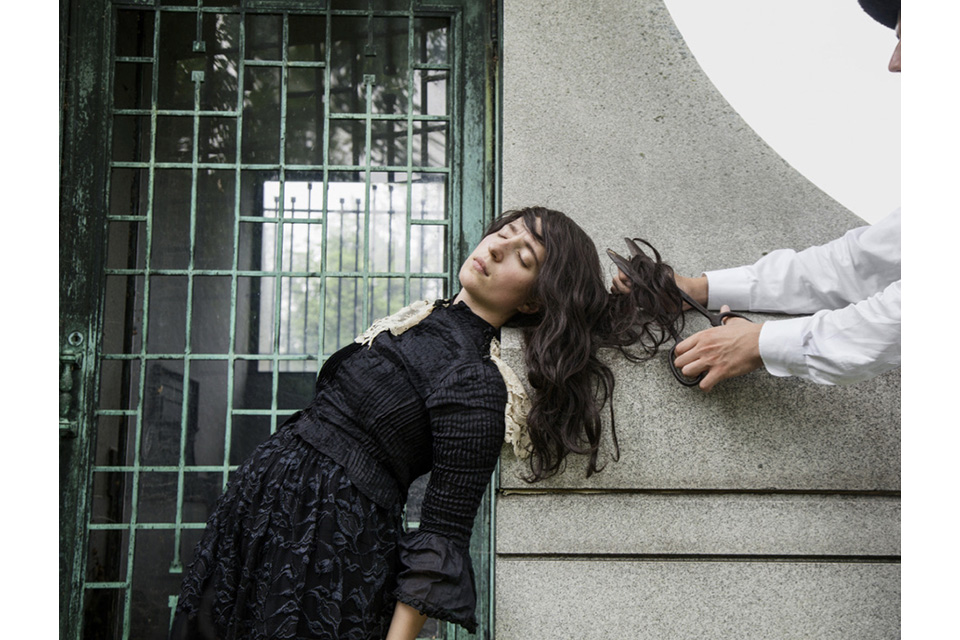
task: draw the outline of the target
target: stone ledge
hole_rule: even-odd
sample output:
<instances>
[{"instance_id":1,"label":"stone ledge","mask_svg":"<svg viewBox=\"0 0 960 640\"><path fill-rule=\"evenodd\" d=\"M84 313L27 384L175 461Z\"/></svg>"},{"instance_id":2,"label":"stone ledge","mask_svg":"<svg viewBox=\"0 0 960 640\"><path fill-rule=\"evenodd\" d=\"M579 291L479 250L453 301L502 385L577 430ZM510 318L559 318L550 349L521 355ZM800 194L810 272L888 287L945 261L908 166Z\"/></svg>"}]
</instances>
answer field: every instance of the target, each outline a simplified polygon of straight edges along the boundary
<instances>
[{"instance_id":1,"label":"stone ledge","mask_svg":"<svg viewBox=\"0 0 960 640\"><path fill-rule=\"evenodd\" d=\"M497 554L604 554L695 555L900 556L900 501L899 497L842 495L735 494L689 494L561 493L539 494L512 493L497 497Z\"/></svg>"},{"instance_id":2,"label":"stone ledge","mask_svg":"<svg viewBox=\"0 0 960 640\"><path fill-rule=\"evenodd\" d=\"M900 639L900 565L895 563L635 561L626 560L592 561L498 560L496 568L496 637L500 640L576 638L593 640L712 639L762 640L796 638L823 640Z\"/></svg>"}]
</instances>

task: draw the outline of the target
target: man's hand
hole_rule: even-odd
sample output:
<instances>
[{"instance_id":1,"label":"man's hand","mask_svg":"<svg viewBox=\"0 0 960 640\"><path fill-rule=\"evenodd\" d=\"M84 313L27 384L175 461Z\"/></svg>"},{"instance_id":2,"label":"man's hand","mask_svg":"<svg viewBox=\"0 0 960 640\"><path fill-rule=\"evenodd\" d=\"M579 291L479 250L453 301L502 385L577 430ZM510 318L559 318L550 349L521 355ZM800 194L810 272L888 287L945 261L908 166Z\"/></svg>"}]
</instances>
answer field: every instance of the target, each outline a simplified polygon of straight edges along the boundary
<instances>
[{"instance_id":1,"label":"man's hand","mask_svg":"<svg viewBox=\"0 0 960 640\"><path fill-rule=\"evenodd\" d=\"M632 289L632 283L629 278L618 268L617 272L614 276L612 280L611 293L618 294L628 294Z\"/></svg>"},{"instance_id":2,"label":"man's hand","mask_svg":"<svg viewBox=\"0 0 960 640\"><path fill-rule=\"evenodd\" d=\"M748 373L763 366L759 350L759 339L762 323L754 323L738 318L728 318L722 326L703 330L677 344L675 365L687 377L696 377L703 372L708 372L699 385L702 390L709 391L720 381ZM723 305L721 312L729 311L729 306Z\"/></svg>"}]
</instances>

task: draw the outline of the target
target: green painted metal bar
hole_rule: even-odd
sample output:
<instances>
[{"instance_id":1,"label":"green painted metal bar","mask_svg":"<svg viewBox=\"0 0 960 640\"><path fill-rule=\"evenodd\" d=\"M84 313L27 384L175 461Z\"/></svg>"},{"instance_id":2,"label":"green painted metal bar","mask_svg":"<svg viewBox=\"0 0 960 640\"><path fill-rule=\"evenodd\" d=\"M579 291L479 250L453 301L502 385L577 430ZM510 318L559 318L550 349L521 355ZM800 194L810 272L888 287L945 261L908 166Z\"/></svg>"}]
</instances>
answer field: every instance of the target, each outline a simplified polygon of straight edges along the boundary
<instances>
[{"instance_id":1,"label":"green painted metal bar","mask_svg":"<svg viewBox=\"0 0 960 640\"><path fill-rule=\"evenodd\" d=\"M144 277L144 300L142 321L141 355L146 354L149 332L149 297L150 279L149 268L151 261L151 245L153 237L153 200L155 184L155 172L153 166L156 157L157 117L156 113L151 113L151 133L149 159L150 165L148 181L148 197L145 239L146 248L145 263L147 271ZM133 461L135 469L132 474L131 491L130 522L135 522L139 501L139 471L135 468L139 465L143 426L143 399L145 394L146 374L146 359L142 357L139 381L139 391L137 399L137 417L135 424ZM151 105L156 105L158 93L159 71L158 64L159 56L160 12L156 11L154 15L154 40L152 44L153 58L151 81ZM127 566L126 573L128 581L132 580L136 539L136 528L130 527L128 535ZM129 637L130 621L131 591L128 585L124 590L123 617L123 640Z\"/></svg>"},{"instance_id":2,"label":"green painted metal bar","mask_svg":"<svg viewBox=\"0 0 960 640\"><path fill-rule=\"evenodd\" d=\"M245 35L243 31L243 23L241 19L239 44L237 93L236 98L238 123L235 161L232 169L234 173L234 197L233 248L231 259L230 280L230 304L228 332L227 369L227 392L224 434L224 449L223 460L219 470L221 477L221 490L225 490L228 483L230 473L235 467L230 464L233 435L233 428L236 361L244 358L237 358L236 348L239 293L239 281L241 274L239 259L242 215L242 171L241 167L242 139L243 129L241 125L243 97L244 93L243 80L245 73ZM249 360L254 360L256 354L252 354Z\"/></svg>"},{"instance_id":3,"label":"green painted metal bar","mask_svg":"<svg viewBox=\"0 0 960 640\"><path fill-rule=\"evenodd\" d=\"M472 239L468 238L464 239L462 232L458 234L449 233L449 250L445 256L448 273L447 290L452 294L453 288L459 283L454 279L459 267L457 262L461 256L465 256L472 248ZM463 230L463 205L461 180L462 164L454 162L451 168L450 182L451 202L456 203L451 208L452 229ZM466 61L462 58L467 41L465 34L464 13L459 11L451 21L451 35L452 45L449 49L454 68L465 68ZM451 115L450 130L458 130L462 127L461 118L464 107L463 79L460 74L452 73L450 79L450 86L448 96L452 95L454 104L446 112ZM458 158L460 146L457 141L458 136L448 137L449 157Z\"/></svg>"},{"instance_id":4,"label":"green painted metal bar","mask_svg":"<svg viewBox=\"0 0 960 640\"><path fill-rule=\"evenodd\" d=\"M154 113L161 116L184 117L192 117L196 115L203 117L235 117L240 115L241 110L201 110L197 111L178 109L150 109L124 108L111 110L113 115L137 116L148 116ZM414 122L436 123L441 124L450 122L452 117L445 115L413 114L409 112L405 114L370 114L369 118L374 121L395 122L404 122L411 118ZM367 113L341 112L330 119L349 121L364 121L368 119ZM285 68L275 64L254 65L252 61L244 61L244 67L251 66L270 67L280 69ZM191 162L184 162L179 165L186 167L192 166ZM306 66L290 63L289 67ZM280 166L276 163L262 166ZM122 166L127 163L119 162L116 166ZM324 64L315 68L327 68ZM227 162L224 166L234 166ZM146 164L133 162L132 164ZM436 169L442 171L445 169Z\"/></svg>"},{"instance_id":5,"label":"green painted metal bar","mask_svg":"<svg viewBox=\"0 0 960 640\"><path fill-rule=\"evenodd\" d=\"M306 277L316 275L316 272L308 271L252 271L245 270L235 272L240 276L267 276L280 275L288 277ZM328 277L358 277L363 275L364 271L344 271L330 270L323 273ZM179 269L165 269L150 271L151 275L182 276L188 275L187 270ZM420 272L409 275L413 279L423 279L443 277L447 276L449 272ZM234 274L225 270L197 270L191 275L210 276L229 276ZM369 275L376 277L404 276L406 272L396 271L368 271ZM142 270L111 270L109 275L143 275L147 272ZM414 224L410 226L450 226L432 223L420 225Z\"/></svg>"},{"instance_id":6,"label":"green painted metal bar","mask_svg":"<svg viewBox=\"0 0 960 640\"><path fill-rule=\"evenodd\" d=\"M412 105L409 105L404 115L406 130L405 152L406 162L403 170L406 184L404 226L405 239L404 244L405 249L404 264L404 301L406 305L412 301L411 284L411 247L413 212L412 208L413 162L413 126L414 118ZM408 39L407 48L409 61L416 61L414 12L411 5L408 16ZM407 92L410 97L414 95L415 66L412 62L407 72Z\"/></svg>"},{"instance_id":7,"label":"green painted metal bar","mask_svg":"<svg viewBox=\"0 0 960 640\"><path fill-rule=\"evenodd\" d=\"M128 108L116 109L112 110L113 115L148 116L154 112L159 116L188 117L192 117L197 114L203 117L235 117L240 113L235 110L200 110L196 112L191 110L175 109L154 109ZM185 164L190 167L190 162Z\"/></svg>"},{"instance_id":8,"label":"green painted metal bar","mask_svg":"<svg viewBox=\"0 0 960 640\"><path fill-rule=\"evenodd\" d=\"M323 109L321 143L321 156L322 164L319 169L322 174L321 210L322 212L320 269L322 273L326 271L328 255L329 217L329 180L330 106L331 102L330 89L330 77L329 73L324 77L323 86ZM326 308L327 278L323 275L320 279L319 306L317 336L318 343L317 356L320 367L326 361L325 352ZM329 4L326 8L324 24L324 62L327 69L331 69L332 55L332 12Z\"/></svg>"},{"instance_id":9,"label":"green painted metal bar","mask_svg":"<svg viewBox=\"0 0 960 640\"><path fill-rule=\"evenodd\" d=\"M283 201L283 214L277 227L282 230L281 236L285 235L288 225L286 196L284 196L286 188L286 164L287 116L288 72L287 65L289 61L289 16L286 12L281 15L281 61L279 66L281 76L280 99L281 103L280 112L280 138L279 142L280 164L285 168L281 170L281 197ZM288 353L290 348L292 315L291 310L293 298L293 283L292 278L287 276L287 320L286 325L287 347ZM293 271L295 226L289 225L289 261L290 267L289 271ZM290 196L290 220L296 218L295 196ZM279 382L280 366L275 366L275 376L276 386L274 390L274 399L279 392ZM278 242L278 248L282 265L283 242ZM279 337L282 333L282 327L278 326L277 331L279 345Z\"/></svg>"},{"instance_id":10,"label":"green painted metal bar","mask_svg":"<svg viewBox=\"0 0 960 640\"><path fill-rule=\"evenodd\" d=\"M128 161L113 163L114 168L148 169L152 168L165 169L190 169L194 166L190 163L166 162L157 162L152 165L145 162ZM279 171L282 167L278 164L241 164L240 168L246 170L271 171ZM365 165L328 165L326 168L332 171L355 172L364 170ZM233 169L234 165L225 163L203 162L197 166L203 169ZM284 168L300 171L318 171L325 167L321 165L305 165L289 164ZM450 169L433 167L417 167L416 172L430 174L450 174ZM405 167L401 165L390 165L392 166L377 167L377 171L392 171L401 172Z\"/></svg>"},{"instance_id":11,"label":"green painted metal bar","mask_svg":"<svg viewBox=\"0 0 960 640\"><path fill-rule=\"evenodd\" d=\"M369 307L371 303L370 297L369 284L371 205L371 172L372 150L372 119L373 86L376 81L375 77L371 75L365 75L363 80L366 97L365 142L366 147L364 171L364 186L363 231L364 237L361 252L363 263L361 279L361 316L360 331L364 330L372 321ZM373 34L371 25L368 32L371 39ZM368 26L372 21L371 14Z\"/></svg>"},{"instance_id":12,"label":"green painted metal bar","mask_svg":"<svg viewBox=\"0 0 960 640\"><path fill-rule=\"evenodd\" d=\"M280 80L280 90L279 169L279 195L277 211L278 221L275 247L275 264L279 267L274 286L274 322L273 343L272 341L273 354L280 355L283 283L282 268L286 215L286 170L284 165L286 150L286 112L287 72L281 63ZM270 434L275 433L277 426L277 400L279 392L280 369L279 362L275 361L271 371L271 410L274 412L270 419ZM287 16L283 13L282 18L281 51L282 63L286 62L288 57L287 48ZM255 63L248 59L247 64Z\"/></svg>"},{"instance_id":13,"label":"green painted metal bar","mask_svg":"<svg viewBox=\"0 0 960 640\"><path fill-rule=\"evenodd\" d=\"M304 261L309 271L311 263L311 231L314 225L309 223L306 228L306 253ZM307 195L306 214L308 219L312 218L313 208L313 182L307 183ZM304 342L304 350L308 349L307 338L309 330L307 313L304 313L302 330ZM321 231L322 233L323 227L321 222Z\"/></svg>"},{"instance_id":14,"label":"green painted metal bar","mask_svg":"<svg viewBox=\"0 0 960 640\"><path fill-rule=\"evenodd\" d=\"M96 466L92 468L94 472L112 473L117 472L131 472L135 470L139 470L143 472L161 472L170 473L178 471L181 467L180 465L155 465L125 466L121 465L119 466ZM201 471L218 472L222 470L222 465L184 465L184 468L194 471ZM231 471L236 469L238 465L231 465ZM94 528L96 523L89 525ZM175 526L175 523L171 523L171 527ZM122 525L125 527L129 525Z\"/></svg>"},{"instance_id":15,"label":"green painted metal bar","mask_svg":"<svg viewBox=\"0 0 960 640\"><path fill-rule=\"evenodd\" d=\"M129 589L129 582L123 581L119 581L117 582L100 582L98 583L88 582L84 585L86 589Z\"/></svg>"},{"instance_id":16,"label":"green painted metal bar","mask_svg":"<svg viewBox=\"0 0 960 640\"><path fill-rule=\"evenodd\" d=\"M308 360L316 357L312 354L262 354L236 354L235 359L240 360L251 360L258 361L266 359L289 360ZM158 353L145 356L148 361L165 360L183 360L183 354L169 354ZM193 360L228 361L227 356L219 354L193 354L189 357ZM140 360L139 356L135 354L104 354L100 360ZM118 410L98 410L97 415L115 415L113 412Z\"/></svg>"},{"instance_id":17,"label":"green painted metal bar","mask_svg":"<svg viewBox=\"0 0 960 640\"><path fill-rule=\"evenodd\" d=\"M371 114L372 119L376 121L406 121L409 117L418 122L450 122L450 116L445 115L413 114L408 112L408 114ZM163 116L179 116L188 117L198 114L204 117L216 117L237 116L240 111L232 110L202 110L196 111L180 109L157 109L156 114ZM116 108L111 111L115 115L138 115L147 116L154 111L150 109L136 108ZM276 62L253 60L245 60L245 66L275 68L281 69L285 68ZM336 114L335 120L365 120L368 116L364 113L341 112ZM323 63L297 62L293 61L288 63L287 68L315 68L319 69L328 67ZM452 70L436 68L427 69L418 67L418 69L448 72ZM150 62L150 58L130 60L129 62Z\"/></svg>"},{"instance_id":18,"label":"green painted metal bar","mask_svg":"<svg viewBox=\"0 0 960 640\"><path fill-rule=\"evenodd\" d=\"M371 13L379 17L405 17L410 14L408 9L366 8L368 9L331 8L329 2L321 2L315 3L300 1L292 1L288 3L271 2L269 5L246 1L237 3L238 6L219 5L215 6L201 6L164 4L159 6L146 2L125 2L121 0L114 0L114 4L126 10L138 10L149 11L156 8L168 13L205 13L224 14L257 13L276 13L282 11L291 15L317 15L318 11L328 11L334 15L345 16L365 17ZM443 15L443 8L434 14ZM433 15L424 11L421 15Z\"/></svg>"},{"instance_id":19,"label":"green painted metal bar","mask_svg":"<svg viewBox=\"0 0 960 640\"><path fill-rule=\"evenodd\" d=\"M325 20L323 61L290 61L291 16L318 14L307 5L275 11L282 19L281 60L248 60L246 16L258 14L259 5L232 7L170 7L156 3L143 11L153 16L153 56L116 56L111 63L152 64L150 109L112 109L111 115L150 118L150 150L146 161L113 160L111 169L142 170L147 178L147 202L145 214L106 214L107 222L138 224L143 226L145 251L142 268L105 269L104 276L137 278L142 282L139 347L135 353L98 353L98 360L139 364L138 394L133 408L95 410L96 417L134 418L133 451L128 465L92 465L92 473L128 473L128 523L88 523L87 530L127 532L126 580L85 582L84 588L123 590L123 638L130 635L137 531L172 531L174 542L173 572L181 570L181 530L202 530L203 522L191 522L184 512L187 473L220 473L223 486L236 466L229 464L236 416L262 416L270 418L270 432L276 431L278 418L293 408L281 408L278 400L286 369L291 365L319 364L324 360L328 284L339 279L354 279L363 286L354 303L360 305L361 328L368 325L375 310L371 286L379 279L402 278L404 305L411 300L411 284L441 279L445 295L451 295L459 256L471 240L461 234L467 197L462 188L463 81L465 29L462 11L445 9L422 14L451 19L443 34L448 38L448 62L441 64L424 63L416 54L418 13L412 0L403 11L321 9ZM412 101L402 113L374 113L375 87L382 80L368 73L363 85L365 105L362 113L330 113L330 79L334 17L404 17L407 29L406 93L412 97L418 72L431 71L448 74L445 116L415 115ZM201 109L202 76L193 78L194 109L158 109L162 15L188 12L196 16L196 43L202 43L204 20L219 14L241 16L237 28L239 36L237 108L221 111ZM182 362L183 388L180 399L178 463L174 465L143 464L146 388L151 362ZM226 362L226 413L223 431L223 457L219 464L186 465L193 396L191 378L203 362ZM245 71L247 67L280 70L279 162L243 162ZM190 173L189 256L186 268L155 268L153 257L158 227L154 203L158 171L185 170ZM233 197L232 253L228 268L197 268L200 171L228 171L234 176ZM322 109L322 161L318 164L287 163L289 72L296 69L325 69ZM355 211L362 228L362 259L349 269L326 269L331 238L328 230L332 173L363 171L363 200ZM400 268L388 258L386 270L377 270L372 251L379 201L374 199L374 174L395 173L405 176L403 248L405 252ZM182 277L187 282L183 352L150 352L150 313L160 303L150 297L157 277ZM237 353L241 278L269 279L273 290L271 322L274 331L266 353ZM193 324L200 316L199 277L229 278L228 345L217 353L195 353ZM294 295L292 279L320 278L320 312L316 322L317 351L293 354L297 349L289 323L291 316L283 313L284 293ZM176 473L177 489L175 515L170 522L141 522L140 481L150 473ZM236 409L237 362L270 362L270 406L263 409ZM191 117L193 136L190 162L157 162L157 123L159 117ZM205 117L236 120L236 155L233 162L201 162L200 133ZM365 152L362 164L330 164L331 120L363 122ZM374 124L381 122L403 122L406 133L404 162L399 165L373 166ZM241 269L242 225L274 225L273 258L259 269ZM261 201L262 215L241 215L248 194L242 188L245 172L278 175L279 195L274 212ZM412 273L411 249L415 231L424 230L420 242L426 244L430 228L440 229L444 254L441 271ZM440 219L419 219L414 216L414 174L437 176L443 181ZM307 187L307 217L301 219L289 179L292 171L322 174L320 218L312 218L312 182ZM316 224L322 229L319 270L293 263L294 236ZM443 166L425 166L427 135L434 131L445 131L446 154ZM419 135L423 158L414 158L414 135ZM284 247L289 244L290 261L284 261ZM193 45L201 53L209 43ZM309 331L304 315L302 333ZM426 43L428 29L420 34ZM167 603L175 606L175 595Z\"/></svg>"},{"instance_id":20,"label":"green painted metal bar","mask_svg":"<svg viewBox=\"0 0 960 640\"><path fill-rule=\"evenodd\" d=\"M193 307L195 280L197 207L200 117L196 112L193 118L193 126L189 236L189 264L187 278L187 303L185 325L183 392L181 412L179 456L179 469L177 473L177 490L176 499L173 558L169 569L170 573L182 573L183 565L180 556L180 544L181 534L179 526L182 520L184 493L184 463L186 451L190 401L190 381L192 346ZM201 87L204 80L204 71L192 71L192 79L194 86L194 109L199 112ZM197 41L202 37L201 17L197 14Z\"/></svg>"},{"instance_id":21,"label":"green painted metal bar","mask_svg":"<svg viewBox=\"0 0 960 640\"><path fill-rule=\"evenodd\" d=\"M92 506L86 511L84 520L85 534L83 538L85 543L89 542L89 534L96 526L92 521L93 511ZM108 116L106 149L112 149L114 119ZM112 71L118 61L126 61L115 55L115 50L111 47L111 53L108 57L111 70L107 77L113 77ZM105 177L104 193L110 193L112 177L112 172L108 170ZM127 589L128 582L113 582L111 583L100 583L115 589ZM92 480L97 470L95 465L89 465L88 470L89 476L86 483L87 487L92 486ZM81 601L85 600L86 590L97 586L85 580L80 595ZM96 375L94 384L95 388L93 398L99 398L100 392L100 375ZM78 638L83 629L83 617L78 617L75 632ZM135 410L130 411L118 411L114 413L136 418L139 413ZM99 400L94 402L94 417L106 414L99 409ZM136 62L152 62L152 58L147 57L135 59ZM129 524L120 524L116 526L120 530L129 530ZM97 334L102 336L102 312L99 319L101 327ZM78 568L77 573L83 580L84 572ZM93 436L92 441L95 448L97 438ZM144 115L150 115L150 110L145 110ZM111 12L111 18L115 18L115 12ZM139 216L141 220L146 220L146 216ZM95 417L93 424L100 423ZM85 604L81 602L81 610ZM104 220L104 229L107 224ZM107 42L111 42L108 37ZM136 216L127 216L132 218ZM85 550L84 555L88 552Z\"/></svg>"}]
</instances>

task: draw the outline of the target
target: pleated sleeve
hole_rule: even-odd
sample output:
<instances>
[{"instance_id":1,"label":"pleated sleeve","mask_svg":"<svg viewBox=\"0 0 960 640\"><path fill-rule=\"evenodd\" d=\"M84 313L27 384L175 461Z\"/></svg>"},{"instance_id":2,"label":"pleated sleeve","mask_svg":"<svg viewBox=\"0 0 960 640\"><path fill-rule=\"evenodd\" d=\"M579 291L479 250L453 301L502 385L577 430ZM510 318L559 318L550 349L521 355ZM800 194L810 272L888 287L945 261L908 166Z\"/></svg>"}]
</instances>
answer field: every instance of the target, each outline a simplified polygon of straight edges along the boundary
<instances>
[{"instance_id":1,"label":"pleated sleeve","mask_svg":"<svg viewBox=\"0 0 960 640\"><path fill-rule=\"evenodd\" d=\"M395 594L397 599L432 617L457 623L472 633L476 628L476 594L473 569L469 553L469 542L474 520L485 489L490 481L503 441L505 425L504 412L507 395L502 378L492 362L484 362L465 366L452 372L427 399L432 433L432 468L422 507L420 528L405 535L400 542L400 570Z\"/></svg>"}]
</instances>

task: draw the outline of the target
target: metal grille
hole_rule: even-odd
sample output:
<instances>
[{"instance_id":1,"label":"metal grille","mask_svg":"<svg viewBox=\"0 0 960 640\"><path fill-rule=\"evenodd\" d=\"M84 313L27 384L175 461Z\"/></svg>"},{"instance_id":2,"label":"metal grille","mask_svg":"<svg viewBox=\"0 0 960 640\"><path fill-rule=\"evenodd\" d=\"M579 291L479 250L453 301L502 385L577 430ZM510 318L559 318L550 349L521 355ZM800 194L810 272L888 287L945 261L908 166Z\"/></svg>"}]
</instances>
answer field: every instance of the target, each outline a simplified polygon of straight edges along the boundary
<instances>
[{"instance_id":1,"label":"metal grille","mask_svg":"<svg viewBox=\"0 0 960 640\"><path fill-rule=\"evenodd\" d=\"M451 259L458 254L457 165L458 130L454 63L457 22L443 13L420 15L413 0L330 1L329 6L277 1L113 2L111 158L102 341L99 353L95 457L90 485L83 623L86 637L165 638L183 573L214 503L238 463L290 413L311 401L316 372L322 361L378 317L394 312L413 299L438 297L450 291Z\"/></svg>"}]
</instances>

